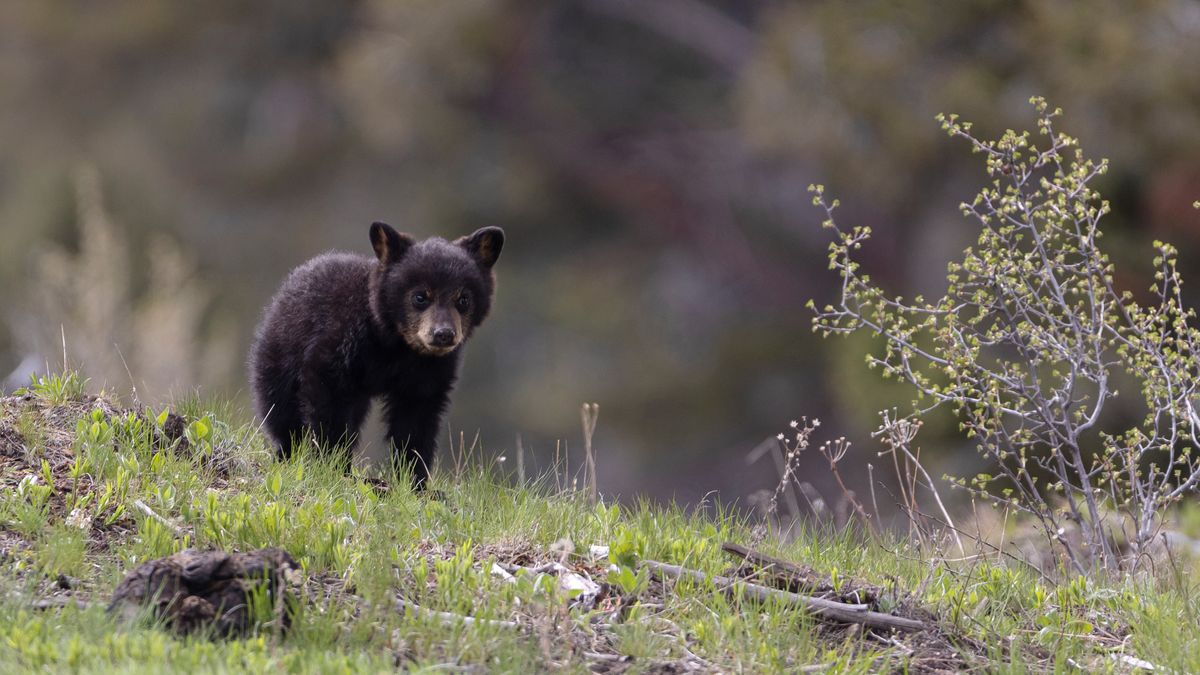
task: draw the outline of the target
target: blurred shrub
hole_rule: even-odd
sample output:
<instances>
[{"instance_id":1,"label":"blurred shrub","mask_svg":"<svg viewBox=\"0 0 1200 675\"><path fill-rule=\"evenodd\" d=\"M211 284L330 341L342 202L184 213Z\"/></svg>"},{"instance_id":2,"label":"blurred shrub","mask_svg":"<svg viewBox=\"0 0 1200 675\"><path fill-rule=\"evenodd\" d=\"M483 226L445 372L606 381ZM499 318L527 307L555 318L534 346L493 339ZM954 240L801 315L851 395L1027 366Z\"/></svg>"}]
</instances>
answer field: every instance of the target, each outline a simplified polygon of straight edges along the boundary
<instances>
[{"instance_id":1,"label":"blurred shrub","mask_svg":"<svg viewBox=\"0 0 1200 675\"><path fill-rule=\"evenodd\" d=\"M99 172L91 167L78 169L73 186L77 210L77 229L70 248L55 247L38 254L26 310L17 318L18 332L27 353L46 355L57 353L56 343L70 364L82 366L92 380L110 388L132 384L143 399L150 403L197 386L222 382L230 376L233 352L229 336L204 330L204 318L212 295L198 278L192 258L169 238L160 234L151 238L143 260L135 256L125 233L112 221L104 203ZM140 280L144 290L134 290Z\"/></svg>"}]
</instances>

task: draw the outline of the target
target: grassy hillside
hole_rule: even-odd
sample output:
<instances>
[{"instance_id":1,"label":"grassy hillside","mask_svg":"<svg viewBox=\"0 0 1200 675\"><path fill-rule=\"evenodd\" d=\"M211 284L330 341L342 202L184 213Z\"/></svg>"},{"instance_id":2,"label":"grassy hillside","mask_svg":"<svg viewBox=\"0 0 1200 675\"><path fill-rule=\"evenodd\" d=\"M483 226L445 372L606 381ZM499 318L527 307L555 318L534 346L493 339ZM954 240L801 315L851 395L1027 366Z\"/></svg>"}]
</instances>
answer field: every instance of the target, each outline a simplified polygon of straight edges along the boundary
<instances>
[{"instance_id":1,"label":"grassy hillside","mask_svg":"<svg viewBox=\"0 0 1200 675\"><path fill-rule=\"evenodd\" d=\"M550 475L520 487L478 456L457 476L444 457L434 499L344 473L312 453L278 463L255 428L229 424L222 408L189 400L168 411L125 409L85 394L77 375L49 377L0 401L0 665L4 672L74 669L111 672L247 671L374 672L394 669L605 672L758 671L855 672L957 670L1016 671L1087 670L1127 672L1142 660L1170 670L1200 672L1200 655L1187 646L1200 631L1191 561L1166 556L1157 575L1103 582L1066 577L1053 582L1036 571L992 552L947 561L905 539L873 544L845 532L802 531L788 543L717 504L689 511L641 504L591 503L583 493L557 487L565 477ZM246 550L282 546L303 565L299 608L286 635L265 624L254 636L238 639L179 638L148 621L123 624L104 610L114 585L136 564L190 547ZM710 573L742 575L720 544L733 541L812 568L819 594L929 623L928 632L895 633L813 618L793 606L729 596L711 583L661 581L641 563L651 559ZM574 577L606 584L593 604L562 587L563 578L518 570L511 578L494 568L534 568L556 560Z\"/></svg>"}]
</instances>

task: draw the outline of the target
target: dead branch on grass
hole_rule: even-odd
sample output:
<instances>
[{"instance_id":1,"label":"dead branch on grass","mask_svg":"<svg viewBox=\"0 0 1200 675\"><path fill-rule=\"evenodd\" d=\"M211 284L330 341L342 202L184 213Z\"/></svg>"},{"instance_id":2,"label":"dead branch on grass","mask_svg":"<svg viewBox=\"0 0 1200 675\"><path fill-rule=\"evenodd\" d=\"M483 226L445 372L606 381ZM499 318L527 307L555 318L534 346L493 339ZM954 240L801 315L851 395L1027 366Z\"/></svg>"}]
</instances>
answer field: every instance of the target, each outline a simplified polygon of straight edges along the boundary
<instances>
[{"instance_id":1,"label":"dead branch on grass","mask_svg":"<svg viewBox=\"0 0 1200 675\"><path fill-rule=\"evenodd\" d=\"M661 578L681 579L687 578L700 583L712 583L728 594L734 596L741 594L762 601L774 599L788 605L805 609L818 617L879 628L909 631L922 631L930 628L925 623L917 620L894 616L869 610L867 605L842 603L771 588L719 575L710 575L702 572L660 562L645 560L640 564L649 569Z\"/></svg>"},{"instance_id":2,"label":"dead branch on grass","mask_svg":"<svg viewBox=\"0 0 1200 675\"><path fill-rule=\"evenodd\" d=\"M722 550L756 566L775 572L799 585L810 586L815 572L811 568L777 558L768 555L733 542L726 542L721 545Z\"/></svg>"}]
</instances>

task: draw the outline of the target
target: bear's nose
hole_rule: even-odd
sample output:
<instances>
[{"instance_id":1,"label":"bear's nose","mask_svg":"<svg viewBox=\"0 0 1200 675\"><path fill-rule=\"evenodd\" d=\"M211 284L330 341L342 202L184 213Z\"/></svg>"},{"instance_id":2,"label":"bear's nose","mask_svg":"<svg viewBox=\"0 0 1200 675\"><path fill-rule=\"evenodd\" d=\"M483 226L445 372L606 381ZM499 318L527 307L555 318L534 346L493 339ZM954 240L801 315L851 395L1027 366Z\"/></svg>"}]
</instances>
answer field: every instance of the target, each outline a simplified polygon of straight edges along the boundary
<instances>
[{"instance_id":1,"label":"bear's nose","mask_svg":"<svg viewBox=\"0 0 1200 675\"><path fill-rule=\"evenodd\" d=\"M433 345L440 347L450 346L453 342L455 338L455 332L453 329L443 327L435 330L433 334Z\"/></svg>"}]
</instances>

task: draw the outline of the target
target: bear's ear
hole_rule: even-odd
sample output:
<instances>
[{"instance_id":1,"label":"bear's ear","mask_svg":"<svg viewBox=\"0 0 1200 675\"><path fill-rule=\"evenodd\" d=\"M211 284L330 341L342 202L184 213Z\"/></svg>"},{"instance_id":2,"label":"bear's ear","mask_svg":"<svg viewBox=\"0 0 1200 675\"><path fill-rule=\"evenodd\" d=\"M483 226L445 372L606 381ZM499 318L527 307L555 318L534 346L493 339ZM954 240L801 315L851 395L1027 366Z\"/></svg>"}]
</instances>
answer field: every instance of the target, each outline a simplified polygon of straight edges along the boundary
<instances>
[{"instance_id":1,"label":"bear's ear","mask_svg":"<svg viewBox=\"0 0 1200 675\"><path fill-rule=\"evenodd\" d=\"M498 227L486 227L480 229L468 236L460 238L454 242L468 251L481 267L489 269L496 263L503 247L505 236L503 230Z\"/></svg>"},{"instance_id":2,"label":"bear's ear","mask_svg":"<svg viewBox=\"0 0 1200 675\"><path fill-rule=\"evenodd\" d=\"M380 262L386 264L397 262L404 254L415 242L411 236L399 233L385 222L374 222L370 229L370 237L373 248Z\"/></svg>"}]
</instances>

